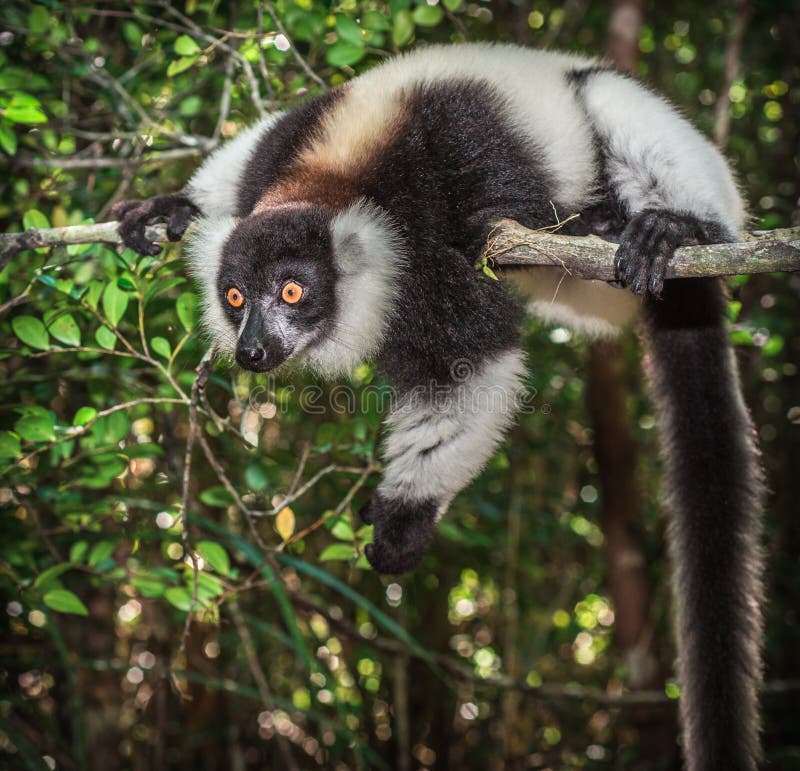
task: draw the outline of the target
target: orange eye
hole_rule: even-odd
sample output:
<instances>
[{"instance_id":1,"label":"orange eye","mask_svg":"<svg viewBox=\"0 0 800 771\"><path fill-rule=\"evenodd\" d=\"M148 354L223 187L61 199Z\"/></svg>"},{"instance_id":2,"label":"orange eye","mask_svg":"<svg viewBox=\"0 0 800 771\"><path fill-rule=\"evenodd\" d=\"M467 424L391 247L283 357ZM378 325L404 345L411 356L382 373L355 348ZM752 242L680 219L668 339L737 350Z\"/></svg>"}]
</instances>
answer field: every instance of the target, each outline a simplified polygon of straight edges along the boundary
<instances>
[{"instance_id":1,"label":"orange eye","mask_svg":"<svg viewBox=\"0 0 800 771\"><path fill-rule=\"evenodd\" d=\"M228 290L227 295L227 300L230 305L235 308L238 308L242 306L244 302L244 298L241 292L237 288L233 287Z\"/></svg>"},{"instance_id":2,"label":"orange eye","mask_svg":"<svg viewBox=\"0 0 800 771\"><path fill-rule=\"evenodd\" d=\"M303 294L303 287L294 281L291 281L284 285L281 295L283 301L289 304L295 304L300 300Z\"/></svg>"}]
</instances>

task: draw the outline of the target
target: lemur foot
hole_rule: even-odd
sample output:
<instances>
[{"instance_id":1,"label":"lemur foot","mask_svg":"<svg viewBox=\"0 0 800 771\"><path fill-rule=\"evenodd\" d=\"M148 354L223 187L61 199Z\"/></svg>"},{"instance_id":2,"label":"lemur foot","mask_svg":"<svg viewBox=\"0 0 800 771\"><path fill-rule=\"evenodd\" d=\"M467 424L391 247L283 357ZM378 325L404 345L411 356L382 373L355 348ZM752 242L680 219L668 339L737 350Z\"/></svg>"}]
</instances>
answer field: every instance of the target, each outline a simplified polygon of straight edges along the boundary
<instances>
[{"instance_id":1,"label":"lemur foot","mask_svg":"<svg viewBox=\"0 0 800 771\"><path fill-rule=\"evenodd\" d=\"M636 294L649 294L658 296L662 293L667 266L676 248L695 244L731 240L722 228L699 219L688 213L680 213L667 210L649 209L636 214L625 227L615 258L615 273L620 280Z\"/></svg>"},{"instance_id":2,"label":"lemur foot","mask_svg":"<svg viewBox=\"0 0 800 771\"><path fill-rule=\"evenodd\" d=\"M388 499L376 492L371 499L360 511L361 517L365 523L374 525L374 541L366 546L365 553L369 562L377 572L384 574L400 574L413 570L420 562L428 549L436 520L437 506L433 501L412 503L398 499Z\"/></svg>"},{"instance_id":3,"label":"lemur foot","mask_svg":"<svg viewBox=\"0 0 800 771\"><path fill-rule=\"evenodd\" d=\"M156 197L143 201L125 201L115 204L110 212L119 222L119 232L125 245L141 254L155 256L161 252L161 247L146 237L145 230L147 226L159 223L167 223L167 238L171 241L179 241L193 218L200 211L183 192Z\"/></svg>"}]
</instances>

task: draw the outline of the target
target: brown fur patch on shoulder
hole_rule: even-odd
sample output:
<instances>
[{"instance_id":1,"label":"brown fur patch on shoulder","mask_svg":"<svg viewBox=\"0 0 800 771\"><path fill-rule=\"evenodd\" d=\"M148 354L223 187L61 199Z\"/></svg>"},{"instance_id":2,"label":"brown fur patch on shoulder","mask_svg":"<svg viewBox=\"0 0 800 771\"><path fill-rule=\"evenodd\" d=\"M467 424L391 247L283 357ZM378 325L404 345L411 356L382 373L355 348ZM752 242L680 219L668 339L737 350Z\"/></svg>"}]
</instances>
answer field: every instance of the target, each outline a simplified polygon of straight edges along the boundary
<instances>
[{"instance_id":1,"label":"brown fur patch on shoulder","mask_svg":"<svg viewBox=\"0 0 800 771\"><path fill-rule=\"evenodd\" d=\"M284 204L302 201L337 209L344 209L361 197L360 182L366 169L375 165L379 157L391 144L408 119L407 102L400 91L375 93L355 79L322 123L318 134L289 166L278 181L266 190L254 208L254 213Z\"/></svg>"}]
</instances>

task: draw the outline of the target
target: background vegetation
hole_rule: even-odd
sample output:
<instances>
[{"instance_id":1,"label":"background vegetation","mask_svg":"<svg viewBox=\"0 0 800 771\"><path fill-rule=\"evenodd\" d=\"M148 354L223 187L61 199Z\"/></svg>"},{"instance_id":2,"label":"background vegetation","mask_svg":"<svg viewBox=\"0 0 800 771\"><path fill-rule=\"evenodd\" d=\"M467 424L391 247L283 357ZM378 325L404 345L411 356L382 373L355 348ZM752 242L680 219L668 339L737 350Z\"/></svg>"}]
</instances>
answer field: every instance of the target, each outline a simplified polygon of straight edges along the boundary
<instances>
[{"instance_id":1,"label":"background vegetation","mask_svg":"<svg viewBox=\"0 0 800 771\"><path fill-rule=\"evenodd\" d=\"M354 513L379 477L375 451L380 415L374 399L353 415L342 409L342 392L325 384L276 382L217 367L202 394L192 388L205 347L178 246L153 259L91 245L21 252L0 274L0 765L6 768L598 768L673 768L677 762L670 615L654 420L638 371L638 346L633 334L611 349L588 348L564 329L531 325L528 339L536 410L524 417L478 482L457 498L423 567L403 581L381 581L361 556L370 534ZM579 0L555 3L390 0L107 3L5 0L0 11L0 216L5 230L101 221L113 202L180 188L206 152L253 120L346 80L392 53L433 41L504 40L601 54L606 45L611 7ZM763 0L753 7L714 0L630 6L645 20L632 39L637 71L712 134L717 110L730 117L729 150L760 228L798 224L799 27L791 0ZM798 587L800 415L798 388L800 274L732 280L731 326L771 482L764 541L769 556L764 740L774 768L800 768ZM726 86L725 52L737 19L746 23L739 74ZM358 389L382 387L367 365L352 376ZM614 404L625 406L628 420L604 422Z\"/></svg>"}]
</instances>

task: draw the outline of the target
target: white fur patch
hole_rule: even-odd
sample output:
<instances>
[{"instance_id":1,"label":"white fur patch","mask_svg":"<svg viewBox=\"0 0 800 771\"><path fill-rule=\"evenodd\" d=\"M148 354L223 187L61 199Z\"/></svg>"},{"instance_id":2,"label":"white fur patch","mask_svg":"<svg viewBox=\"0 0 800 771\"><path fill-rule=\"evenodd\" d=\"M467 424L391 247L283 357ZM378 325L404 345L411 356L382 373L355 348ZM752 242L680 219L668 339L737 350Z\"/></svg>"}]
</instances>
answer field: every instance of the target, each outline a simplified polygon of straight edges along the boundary
<instances>
[{"instance_id":1,"label":"white fur patch","mask_svg":"<svg viewBox=\"0 0 800 771\"><path fill-rule=\"evenodd\" d=\"M443 513L454 496L476 477L493 453L524 399L526 369L522 352L515 348L482 364L479 370L473 372L467 367L464 378L445 389L435 385L435 391L425 388L409 393L393 410L386 423L391 431L384 448L385 474L378 491L388 498L401 498L411 502L434 499L439 503L439 516Z\"/></svg>"},{"instance_id":2,"label":"white fur patch","mask_svg":"<svg viewBox=\"0 0 800 771\"><path fill-rule=\"evenodd\" d=\"M201 211L205 216L217 218L231 215L235 212L240 180L257 143L278 119L282 113L274 113L241 132L210 155L189 181L187 188L190 199Z\"/></svg>"},{"instance_id":3,"label":"white fur patch","mask_svg":"<svg viewBox=\"0 0 800 771\"><path fill-rule=\"evenodd\" d=\"M189 271L201 293L201 303L203 310L203 325L208 338L214 343L219 354L233 356L236 349L238 332L228 319L220 302L217 291L217 280L222 254L223 246L237 224L237 219L231 216L207 217L198 220L190 227L184 240L184 246Z\"/></svg>"},{"instance_id":4,"label":"white fur patch","mask_svg":"<svg viewBox=\"0 0 800 771\"><path fill-rule=\"evenodd\" d=\"M629 78L611 72L601 72L589 76L582 90L588 115L609 151L608 167L609 181L633 214L648 208L668 208L674 211L687 211L700 218L722 223L734 234L742 229L745 217L744 206L732 174L724 158L712 144L665 100L642 87Z\"/></svg>"},{"instance_id":5,"label":"white fur patch","mask_svg":"<svg viewBox=\"0 0 800 771\"><path fill-rule=\"evenodd\" d=\"M331 224L334 258L338 274L336 289L337 313L334 327L322 341L305 350L302 361L312 369L324 375L349 375L355 367L378 352L382 342L396 292L397 277L405 261L403 245L389 216L378 207L364 201L359 201L335 216Z\"/></svg>"},{"instance_id":6,"label":"white fur patch","mask_svg":"<svg viewBox=\"0 0 800 771\"><path fill-rule=\"evenodd\" d=\"M641 307L641 300L630 291L614 288L604 282L576 278L569 275L561 268L539 267L509 271L504 277L511 281L527 299L529 312L549 323L564 325L590 339L614 337L633 322Z\"/></svg>"},{"instance_id":7,"label":"white fur patch","mask_svg":"<svg viewBox=\"0 0 800 771\"><path fill-rule=\"evenodd\" d=\"M415 85L465 80L488 84L504 101L512 124L541 151L555 184L556 198L563 216L577 211L589 201L595 187L596 161L591 132L585 113L564 77L571 68L593 65L592 59L507 45L480 44L422 47L402 56L394 57L349 83L343 97L333 108L325 123L321 138L304 153L305 158L334 168L352 166L354 162L385 142L387 133L398 119L403 93Z\"/></svg>"}]
</instances>

